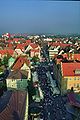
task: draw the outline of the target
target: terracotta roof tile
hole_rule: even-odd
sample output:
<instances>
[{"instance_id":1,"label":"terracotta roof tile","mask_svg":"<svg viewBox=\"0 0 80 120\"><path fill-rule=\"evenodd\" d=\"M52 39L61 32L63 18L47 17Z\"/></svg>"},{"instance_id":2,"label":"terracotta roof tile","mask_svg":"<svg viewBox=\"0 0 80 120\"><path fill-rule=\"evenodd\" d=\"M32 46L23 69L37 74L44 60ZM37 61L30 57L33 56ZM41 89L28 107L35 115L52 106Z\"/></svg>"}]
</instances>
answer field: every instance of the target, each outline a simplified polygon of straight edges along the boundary
<instances>
[{"instance_id":1,"label":"terracotta roof tile","mask_svg":"<svg viewBox=\"0 0 80 120\"><path fill-rule=\"evenodd\" d=\"M27 43L22 43L24 44L17 44L16 50L17 49L22 49L20 50L25 49L25 46L27 46Z\"/></svg>"},{"instance_id":2,"label":"terracotta roof tile","mask_svg":"<svg viewBox=\"0 0 80 120\"><path fill-rule=\"evenodd\" d=\"M0 50L0 54L4 55L5 53L6 55L6 51L4 50Z\"/></svg>"},{"instance_id":3,"label":"terracotta roof tile","mask_svg":"<svg viewBox=\"0 0 80 120\"><path fill-rule=\"evenodd\" d=\"M74 62L72 63L62 63L62 70L63 76L80 76L80 72L79 74L75 74L75 70L80 70L80 63Z\"/></svg>"},{"instance_id":4,"label":"terracotta roof tile","mask_svg":"<svg viewBox=\"0 0 80 120\"><path fill-rule=\"evenodd\" d=\"M19 38L13 38L13 42L14 41L18 42L19 40Z\"/></svg>"},{"instance_id":5,"label":"terracotta roof tile","mask_svg":"<svg viewBox=\"0 0 80 120\"><path fill-rule=\"evenodd\" d=\"M29 45L31 42L31 40L26 40L26 43Z\"/></svg>"},{"instance_id":6,"label":"terracotta roof tile","mask_svg":"<svg viewBox=\"0 0 80 120\"><path fill-rule=\"evenodd\" d=\"M8 40L8 44L9 43L13 42L13 40Z\"/></svg>"},{"instance_id":7,"label":"terracotta roof tile","mask_svg":"<svg viewBox=\"0 0 80 120\"><path fill-rule=\"evenodd\" d=\"M0 54L5 55L6 54L13 55L14 51L15 50L9 49L3 49L5 50L0 50Z\"/></svg>"},{"instance_id":8,"label":"terracotta roof tile","mask_svg":"<svg viewBox=\"0 0 80 120\"><path fill-rule=\"evenodd\" d=\"M8 46L9 48L13 48L13 44L9 43Z\"/></svg>"},{"instance_id":9,"label":"terracotta roof tile","mask_svg":"<svg viewBox=\"0 0 80 120\"><path fill-rule=\"evenodd\" d=\"M50 43L47 43L52 46L57 46L55 47L59 46L63 48L69 46L70 46L70 44L66 44L58 42L57 43L55 42L52 43L51 41Z\"/></svg>"},{"instance_id":10,"label":"terracotta roof tile","mask_svg":"<svg viewBox=\"0 0 80 120\"><path fill-rule=\"evenodd\" d=\"M26 58L28 57L21 57L21 56L17 58L12 67L13 70L19 70L23 65L25 62L28 66L30 63L30 61Z\"/></svg>"},{"instance_id":11,"label":"terracotta roof tile","mask_svg":"<svg viewBox=\"0 0 80 120\"><path fill-rule=\"evenodd\" d=\"M31 43L30 46L34 49L38 47L38 45L34 43Z\"/></svg>"}]
</instances>

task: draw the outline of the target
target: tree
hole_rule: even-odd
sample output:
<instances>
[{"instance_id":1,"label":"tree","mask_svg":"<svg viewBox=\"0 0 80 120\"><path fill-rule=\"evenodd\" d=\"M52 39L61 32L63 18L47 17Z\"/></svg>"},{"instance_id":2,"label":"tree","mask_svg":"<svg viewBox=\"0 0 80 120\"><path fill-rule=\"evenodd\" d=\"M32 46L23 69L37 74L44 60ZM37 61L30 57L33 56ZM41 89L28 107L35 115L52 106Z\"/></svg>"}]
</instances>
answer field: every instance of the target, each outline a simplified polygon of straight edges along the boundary
<instances>
[{"instance_id":1,"label":"tree","mask_svg":"<svg viewBox=\"0 0 80 120\"><path fill-rule=\"evenodd\" d=\"M3 72L4 71L3 68L0 67L0 72Z\"/></svg>"},{"instance_id":2,"label":"tree","mask_svg":"<svg viewBox=\"0 0 80 120\"><path fill-rule=\"evenodd\" d=\"M6 66L8 66L8 61L10 57L10 55L7 55L6 57L5 55L2 61L2 64Z\"/></svg>"},{"instance_id":3,"label":"tree","mask_svg":"<svg viewBox=\"0 0 80 120\"><path fill-rule=\"evenodd\" d=\"M5 65L9 64L8 63L8 59L5 55L2 61L2 64Z\"/></svg>"}]
</instances>

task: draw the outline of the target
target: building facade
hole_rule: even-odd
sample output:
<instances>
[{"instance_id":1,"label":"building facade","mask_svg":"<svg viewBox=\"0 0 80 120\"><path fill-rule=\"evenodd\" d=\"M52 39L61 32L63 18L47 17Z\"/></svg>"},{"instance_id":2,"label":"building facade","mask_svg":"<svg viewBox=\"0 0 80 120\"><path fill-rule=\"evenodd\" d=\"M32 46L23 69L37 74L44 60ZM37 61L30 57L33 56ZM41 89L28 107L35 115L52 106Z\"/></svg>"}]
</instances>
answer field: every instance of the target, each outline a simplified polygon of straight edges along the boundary
<instances>
[{"instance_id":1,"label":"building facade","mask_svg":"<svg viewBox=\"0 0 80 120\"><path fill-rule=\"evenodd\" d=\"M61 86L61 90L62 94L67 92L67 90L71 90L69 89L73 88L74 92L80 92L80 63L74 62L70 63L61 63L61 69L62 75Z\"/></svg>"}]
</instances>

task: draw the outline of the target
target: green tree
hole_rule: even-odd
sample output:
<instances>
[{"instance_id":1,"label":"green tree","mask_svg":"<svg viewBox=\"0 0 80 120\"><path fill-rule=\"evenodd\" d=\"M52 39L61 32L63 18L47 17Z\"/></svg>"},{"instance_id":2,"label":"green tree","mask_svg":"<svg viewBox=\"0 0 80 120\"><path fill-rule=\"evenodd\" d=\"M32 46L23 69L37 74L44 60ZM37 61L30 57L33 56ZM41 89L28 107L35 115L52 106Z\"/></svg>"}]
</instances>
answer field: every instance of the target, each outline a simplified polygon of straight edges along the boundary
<instances>
[{"instance_id":1,"label":"green tree","mask_svg":"<svg viewBox=\"0 0 80 120\"><path fill-rule=\"evenodd\" d=\"M9 64L8 63L8 60L6 56L5 55L2 61L2 64L5 65Z\"/></svg>"},{"instance_id":2,"label":"green tree","mask_svg":"<svg viewBox=\"0 0 80 120\"><path fill-rule=\"evenodd\" d=\"M3 68L0 67L0 72L3 72L4 71Z\"/></svg>"},{"instance_id":3,"label":"green tree","mask_svg":"<svg viewBox=\"0 0 80 120\"><path fill-rule=\"evenodd\" d=\"M6 66L8 66L8 61L10 57L11 56L4 56L3 61L2 59L2 64Z\"/></svg>"}]
</instances>

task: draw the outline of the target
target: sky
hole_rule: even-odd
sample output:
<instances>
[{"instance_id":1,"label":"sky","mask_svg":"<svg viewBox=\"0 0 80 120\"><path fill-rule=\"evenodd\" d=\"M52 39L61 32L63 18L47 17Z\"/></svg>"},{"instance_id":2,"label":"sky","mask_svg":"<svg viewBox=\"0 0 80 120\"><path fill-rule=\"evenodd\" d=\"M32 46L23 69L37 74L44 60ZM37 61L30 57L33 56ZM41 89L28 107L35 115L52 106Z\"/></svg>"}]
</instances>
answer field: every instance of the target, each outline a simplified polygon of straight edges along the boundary
<instances>
[{"instance_id":1,"label":"sky","mask_svg":"<svg viewBox=\"0 0 80 120\"><path fill-rule=\"evenodd\" d=\"M32 0L0 0L0 34L7 32L14 33L38 33L36 34L44 33L63 34L76 34L76 33L80 34L80 2L78 1L58 1L53 1L43 0L45 1L35 0L36 1Z\"/></svg>"}]
</instances>

